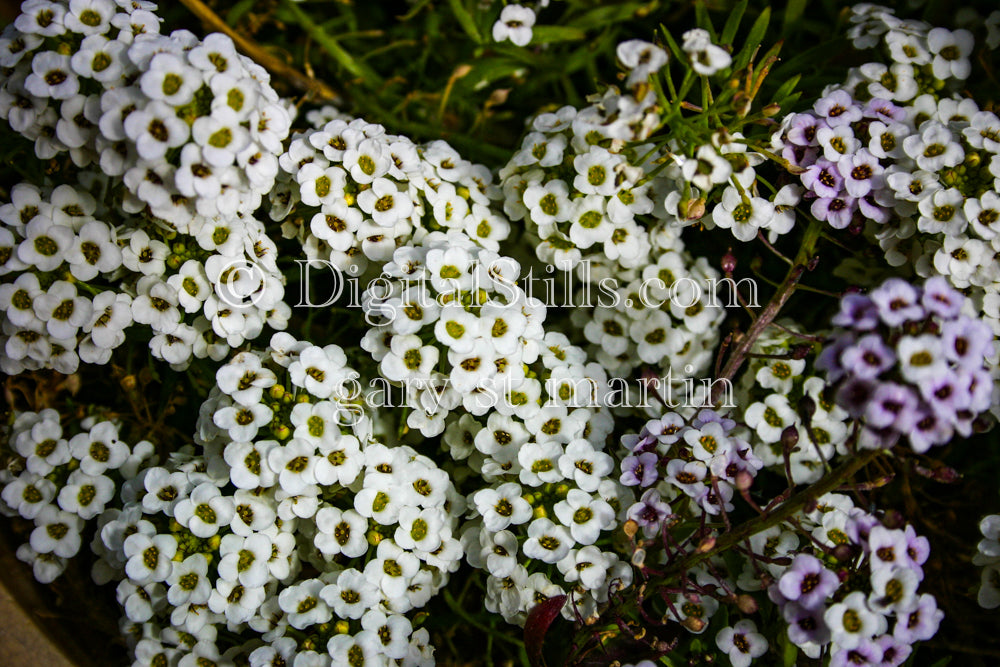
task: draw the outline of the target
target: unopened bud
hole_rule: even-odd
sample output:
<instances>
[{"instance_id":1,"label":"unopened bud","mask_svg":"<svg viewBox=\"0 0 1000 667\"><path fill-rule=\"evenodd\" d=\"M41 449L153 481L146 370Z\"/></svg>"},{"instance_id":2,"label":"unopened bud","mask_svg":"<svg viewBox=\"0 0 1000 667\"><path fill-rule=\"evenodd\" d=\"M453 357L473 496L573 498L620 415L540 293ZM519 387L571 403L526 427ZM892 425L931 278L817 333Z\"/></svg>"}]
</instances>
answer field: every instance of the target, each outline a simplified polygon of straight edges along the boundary
<instances>
[{"instance_id":1,"label":"unopened bud","mask_svg":"<svg viewBox=\"0 0 1000 667\"><path fill-rule=\"evenodd\" d=\"M697 633L701 632L706 625L704 621L698 618L691 616L693 617L687 617L682 623L682 625L692 632Z\"/></svg>"},{"instance_id":2,"label":"unopened bud","mask_svg":"<svg viewBox=\"0 0 1000 667\"><path fill-rule=\"evenodd\" d=\"M766 117L772 117L776 115L780 112L781 108L779 104L773 103L765 106L762 110L762 115Z\"/></svg>"},{"instance_id":3,"label":"unopened bud","mask_svg":"<svg viewBox=\"0 0 1000 667\"><path fill-rule=\"evenodd\" d=\"M735 481L735 487L741 492L749 490L753 484L754 480L753 476L747 470L741 470L736 474Z\"/></svg>"},{"instance_id":4,"label":"unopened bud","mask_svg":"<svg viewBox=\"0 0 1000 667\"><path fill-rule=\"evenodd\" d=\"M815 400L810 395L803 395L798 404L798 414L803 421L809 420L815 413L817 408Z\"/></svg>"},{"instance_id":5,"label":"unopened bud","mask_svg":"<svg viewBox=\"0 0 1000 667\"><path fill-rule=\"evenodd\" d=\"M790 452L797 446L799 439L799 435L797 427L793 425L787 427L782 431L781 438L781 443L785 452Z\"/></svg>"},{"instance_id":6,"label":"unopened bud","mask_svg":"<svg viewBox=\"0 0 1000 667\"><path fill-rule=\"evenodd\" d=\"M279 384L276 384L269 388L269 394L271 398L276 399L281 399L285 393L285 390L283 386Z\"/></svg>"},{"instance_id":7,"label":"unopened bud","mask_svg":"<svg viewBox=\"0 0 1000 667\"><path fill-rule=\"evenodd\" d=\"M132 391L136 388L137 384L137 380L135 375L130 374L122 378L120 382L120 386L126 391Z\"/></svg>"},{"instance_id":8,"label":"unopened bud","mask_svg":"<svg viewBox=\"0 0 1000 667\"><path fill-rule=\"evenodd\" d=\"M809 354L811 352L812 346L808 344L797 344L791 351L791 357L796 360L801 360L806 358Z\"/></svg>"},{"instance_id":9,"label":"unopened bud","mask_svg":"<svg viewBox=\"0 0 1000 667\"><path fill-rule=\"evenodd\" d=\"M747 594L742 594L736 597L736 605L743 614L752 614L757 612L759 608L757 601L751 596Z\"/></svg>"},{"instance_id":10,"label":"unopened bud","mask_svg":"<svg viewBox=\"0 0 1000 667\"><path fill-rule=\"evenodd\" d=\"M686 220L692 221L701 219L706 214L706 203L704 197L689 201L685 215Z\"/></svg>"},{"instance_id":11,"label":"unopened bud","mask_svg":"<svg viewBox=\"0 0 1000 667\"><path fill-rule=\"evenodd\" d=\"M853 555L853 549L848 545L842 544L835 547L832 552L835 559L839 562L846 562L852 559Z\"/></svg>"},{"instance_id":12,"label":"unopened bud","mask_svg":"<svg viewBox=\"0 0 1000 667\"><path fill-rule=\"evenodd\" d=\"M905 520L902 514L897 510L892 509L887 511L882 518L882 524L889 529L896 529L900 528L905 524Z\"/></svg>"},{"instance_id":13,"label":"unopened bud","mask_svg":"<svg viewBox=\"0 0 1000 667\"><path fill-rule=\"evenodd\" d=\"M706 553L714 548L716 544L716 538L711 536L710 536L703 539L699 544L696 550L699 553Z\"/></svg>"},{"instance_id":14,"label":"unopened bud","mask_svg":"<svg viewBox=\"0 0 1000 667\"><path fill-rule=\"evenodd\" d=\"M727 276L733 273L737 265L736 257L732 253L732 248L729 248L721 260L721 267L723 271Z\"/></svg>"}]
</instances>

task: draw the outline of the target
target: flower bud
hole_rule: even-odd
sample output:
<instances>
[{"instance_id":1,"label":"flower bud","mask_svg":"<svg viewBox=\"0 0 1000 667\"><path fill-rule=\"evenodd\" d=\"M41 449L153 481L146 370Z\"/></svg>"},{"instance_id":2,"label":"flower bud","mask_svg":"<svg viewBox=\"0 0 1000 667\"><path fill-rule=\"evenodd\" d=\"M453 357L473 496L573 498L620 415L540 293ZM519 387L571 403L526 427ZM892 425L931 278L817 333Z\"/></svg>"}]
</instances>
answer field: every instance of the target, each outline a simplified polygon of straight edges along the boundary
<instances>
[{"instance_id":1,"label":"flower bud","mask_svg":"<svg viewBox=\"0 0 1000 667\"><path fill-rule=\"evenodd\" d=\"M712 536L708 536L701 540L696 550L699 553L705 553L711 550L715 547L716 543L716 538Z\"/></svg>"},{"instance_id":2,"label":"flower bud","mask_svg":"<svg viewBox=\"0 0 1000 667\"><path fill-rule=\"evenodd\" d=\"M848 545L842 544L835 547L832 552L835 559L841 563L849 561L853 556L853 549Z\"/></svg>"},{"instance_id":3,"label":"flower bud","mask_svg":"<svg viewBox=\"0 0 1000 667\"><path fill-rule=\"evenodd\" d=\"M721 260L721 267L724 273L728 276L733 273L737 265L736 257L732 253L732 248L728 248L726 253Z\"/></svg>"},{"instance_id":4,"label":"flower bud","mask_svg":"<svg viewBox=\"0 0 1000 667\"><path fill-rule=\"evenodd\" d=\"M759 606L755 598L747 594L742 594L737 596L736 601L736 605L742 613L747 615L757 613Z\"/></svg>"},{"instance_id":5,"label":"flower bud","mask_svg":"<svg viewBox=\"0 0 1000 667\"><path fill-rule=\"evenodd\" d=\"M797 427L792 425L785 428L782 432L780 441L785 452L790 452L797 446L799 439L799 435Z\"/></svg>"},{"instance_id":6,"label":"flower bud","mask_svg":"<svg viewBox=\"0 0 1000 667\"><path fill-rule=\"evenodd\" d=\"M701 631L705 626L705 622L699 618L693 617L687 617L682 623L683 626L693 633L697 633Z\"/></svg>"},{"instance_id":7,"label":"flower bud","mask_svg":"<svg viewBox=\"0 0 1000 667\"><path fill-rule=\"evenodd\" d=\"M799 416L804 422L810 420L815 413L817 408L815 400L810 395L803 395L798 404L798 412Z\"/></svg>"}]
</instances>

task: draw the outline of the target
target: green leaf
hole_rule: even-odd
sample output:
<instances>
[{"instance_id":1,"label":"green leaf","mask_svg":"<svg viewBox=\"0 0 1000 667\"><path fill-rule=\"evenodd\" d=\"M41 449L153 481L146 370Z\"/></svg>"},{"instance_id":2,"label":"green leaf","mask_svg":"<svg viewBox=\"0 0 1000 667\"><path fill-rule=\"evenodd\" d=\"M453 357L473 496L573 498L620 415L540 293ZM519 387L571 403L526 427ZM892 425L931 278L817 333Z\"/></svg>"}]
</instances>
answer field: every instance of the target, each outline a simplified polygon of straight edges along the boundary
<instances>
[{"instance_id":1,"label":"green leaf","mask_svg":"<svg viewBox=\"0 0 1000 667\"><path fill-rule=\"evenodd\" d=\"M244 16L254 5L256 0L241 0L228 11L225 18L227 25L234 26L238 20Z\"/></svg>"},{"instance_id":2,"label":"green leaf","mask_svg":"<svg viewBox=\"0 0 1000 667\"><path fill-rule=\"evenodd\" d=\"M760 45L766 33L770 18L770 8L766 7L761 13L756 20L751 28L744 45L740 51L733 59L733 70L737 71L747 67L755 51Z\"/></svg>"},{"instance_id":3,"label":"green leaf","mask_svg":"<svg viewBox=\"0 0 1000 667\"><path fill-rule=\"evenodd\" d=\"M680 62L685 63L687 62L687 56L680 48L667 28L661 24L660 27L663 35L674 58Z\"/></svg>"},{"instance_id":4,"label":"green leaf","mask_svg":"<svg viewBox=\"0 0 1000 667\"><path fill-rule=\"evenodd\" d=\"M629 19L645 4L638 2L631 2L610 5L593 9L569 21L571 25L583 29L597 28L606 26L611 23L621 22Z\"/></svg>"},{"instance_id":5,"label":"green leaf","mask_svg":"<svg viewBox=\"0 0 1000 667\"><path fill-rule=\"evenodd\" d=\"M789 0L783 14L782 31L782 35L786 37L796 28L804 13L807 4L807 0Z\"/></svg>"},{"instance_id":6,"label":"green leaf","mask_svg":"<svg viewBox=\"0 0 1000 667\"><path fill-rule=\"evenodd\" d=\"M483 40L480 34L477 26L475 20L463 4L461 0L449 0L449 4L456 18L467 35L477 44L482 44Z\"/></svg>"},{"instance_id":7,"label":"green leaf","mask_svg":"<svg viewBox=\"0 0 1000 667\"><path fill-rule=\"evenodd\" d=\"M782 633L782 646L783 644L782 661L783 667L793 667L796 663L798 656L798 647L787 639L786 633Z\"/></svg>"},{"instance_id":8,"label":"green leaf","mask_svg":"<svg viewBox=\"0 0 1000 667\"><path fill-rule=\"evenodd\" d=\"M774 94L772 98L774 102L781 104L781 100L788 97L791 94L801 78L801 75L795 75L784 82Z\"/></svg>"},{"instance_id":9,"label":"green leaf","mask_svg":"<svg viewBox=\"0 0 1000 667\"><path fill-rule=\"evenodd\" d=\"M720 38L720 44L726 45L732 43L735 36L748 3L748 0L741 0L733 9L724 26L722 34Z\"/></svg>"},{"instance_id":10,"label":"green leaf","mask_svg":"<svg viewBox=\"0 0 1000 667\"><path fill-rule=\"evenodd\" d=\"M586 32L578 27L568 26L543 25L545 26L535 26L532 31L532 35L531 44L541 44L582 40L586 38Z\"/></svg>"},{"instance_id":11,"label":"green leaf","mask_svg":"<svg viewBox=\"0 0 1000 667\"><path fill-rule=\"evenodd\" d=\"M718 43L716 32L707 11L704 1L698 1L694 3L696 22L697 26L708 31L712 38L713 42Z\"/></svg>"},{"instance_id":12,"label":"green leaf","mask_svg":"<svg viewBox=\"0 0 1000 667\"><path fill-rule=\"evenodd\" d=\"M475 61L467 75L457 80L455 86L456 90L472 91L481 89L490 85L496 81L505 77L513 75L520 70L527 70L525 64L509 58L486 58Z\"/></svg>"}]
</instances>

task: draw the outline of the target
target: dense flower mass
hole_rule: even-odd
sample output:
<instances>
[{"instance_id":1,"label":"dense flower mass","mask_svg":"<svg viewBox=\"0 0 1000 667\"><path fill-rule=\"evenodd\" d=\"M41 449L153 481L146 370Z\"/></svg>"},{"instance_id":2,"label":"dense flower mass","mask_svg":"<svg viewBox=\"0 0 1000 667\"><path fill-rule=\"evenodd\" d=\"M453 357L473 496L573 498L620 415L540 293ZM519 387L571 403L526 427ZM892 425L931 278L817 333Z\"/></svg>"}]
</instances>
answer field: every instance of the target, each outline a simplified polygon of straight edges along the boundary
<instances>
[{"instance_id":1,"label":"dense flower mass","mask_svg":"<svg viewBox=\"0 0 1000 667\"><path fill-rule=\"evenodd\" d=\"M915 451L923 453L933 446L948 443L956 432L966 437L975 430L977 417L990 408L994 383L983 362L992 354L993 334L984 323L963 313L968 301L941 278L933 278L918 287L899 279L888 280L868 295L847 294L832 322L838 327L817 363L827 374L827 379L835 388L835 402L863 424L857 440L860 447L889 447L904 437Z\"/></svg>"},{"instance_id":2,"label":"dense flower mass","mask_svg":"<svg viewBox=\"0 0 1000 667\"><path fill-rule=\"evenodd\" d=\"M138 0L28 0L0 36L0 119L5 180L0 189L0 367L7 410L0 422L0 512L10 521L16 557L62 599L104 592L120 606L120 630L133 667L412 667L471 662L582 665L794 665L897 667L941 629L946 640L919 650L940 665L941 646L965 646L964 623L941 624L977 597L984 614L1000 605L1000 517L995 490L996 444L978 437L1000 416L1000 120L986 82L995 81L1000 13L958 12L956 30L911 19L877 4L795 3L776 28L763 1L731 2L720 25L711 2L674 14L651 2L417 2L399 17L375 3L340 3L321 19L310 2L197 5L196 15L227 33L166 32L161 23L185 10ZM846 25L848 40L818 34L817 26ZM94 582L72 582L79 556Z\"/></svg>"}]
</instances>

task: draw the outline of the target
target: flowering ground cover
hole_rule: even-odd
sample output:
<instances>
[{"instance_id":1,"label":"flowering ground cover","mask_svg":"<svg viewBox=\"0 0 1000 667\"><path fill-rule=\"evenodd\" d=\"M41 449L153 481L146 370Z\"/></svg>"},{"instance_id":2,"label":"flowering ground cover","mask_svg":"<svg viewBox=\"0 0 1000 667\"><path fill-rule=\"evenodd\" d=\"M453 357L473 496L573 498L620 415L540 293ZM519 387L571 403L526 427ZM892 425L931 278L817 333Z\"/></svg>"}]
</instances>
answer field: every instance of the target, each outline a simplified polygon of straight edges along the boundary
<instances>
[{"instance_id":1,"label":"flowering ground cover","mask_svg":"<svg viewBox=\"0 0 1000 667\"><path fill-rule=\"evenodd\" d=\"M540 1L535 3L188 0L162 7L145 0L25 0L0 34L0 343L5 405L0 431L0 509L4 542L22 564L4 577L32 577L47 588L45 624L73 628L94 664L145 667L515 665L678 667L682 665L995 665L1000 657L1000 447L992 430L1000 413L1000 123L996 101L1000 13L985 3L911 2L904 8L834 3Z\"/></svg>"}]
</instances>

